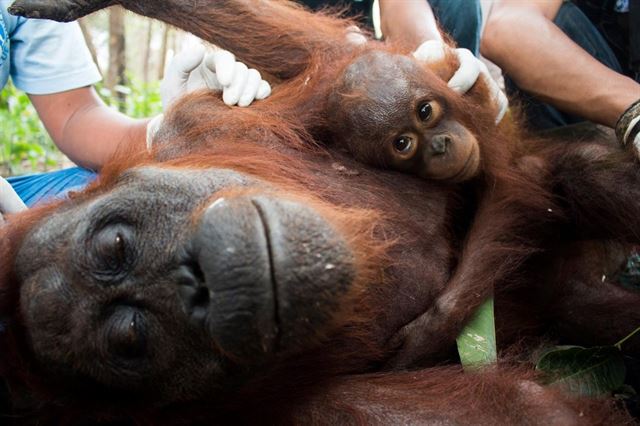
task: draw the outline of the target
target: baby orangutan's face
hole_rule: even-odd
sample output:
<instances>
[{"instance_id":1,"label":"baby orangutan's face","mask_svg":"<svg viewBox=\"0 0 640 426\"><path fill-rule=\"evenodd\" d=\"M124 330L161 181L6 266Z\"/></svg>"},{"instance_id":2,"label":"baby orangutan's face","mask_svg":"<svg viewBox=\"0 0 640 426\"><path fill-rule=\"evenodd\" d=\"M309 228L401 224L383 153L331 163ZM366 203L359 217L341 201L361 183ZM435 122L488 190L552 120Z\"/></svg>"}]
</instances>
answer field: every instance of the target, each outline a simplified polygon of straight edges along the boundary
<instances>
[{"instance_id":1,"label":"baby orangutan's face","mask_svg":"<svg viewBox=\"0 0 640 426\"><path fill-rule=\"evenodd\" d=\"M357 159L369 164L415 174L421 178L459 182L470 179L478 174L480 167L480 151L476 137L461 123L448 99L450 90L443 81L411 57L376 51L360 56L346 68L343 78L330 98L331 120L338 128L347 147Z\"/></svg>"}]
</instances>

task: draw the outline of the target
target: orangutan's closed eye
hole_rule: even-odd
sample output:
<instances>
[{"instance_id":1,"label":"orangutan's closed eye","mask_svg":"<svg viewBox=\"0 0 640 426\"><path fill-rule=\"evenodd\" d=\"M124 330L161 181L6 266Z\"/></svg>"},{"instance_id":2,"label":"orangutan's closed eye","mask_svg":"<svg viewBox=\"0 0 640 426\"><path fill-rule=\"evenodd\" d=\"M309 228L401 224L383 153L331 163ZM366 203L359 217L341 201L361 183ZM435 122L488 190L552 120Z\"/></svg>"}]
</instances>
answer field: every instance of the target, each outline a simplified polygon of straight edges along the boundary
<instances>
[{"instance_id":1,"label":"orangutan's closed eye","mask_svg":"<svg viewBox=\"0 0 640 426\"><path fill-rule=\"evenodd\" d=\"M127 226L123 224L116 224L105 227L91 237L90 244L91 249L89 254L96 265L94 273L100 279L107 281L111 281L121 277L128 270L131 265L133 255L131 247L132 247L133 231Z\"/></svg>"},{"instance_id":2,"label":"orangutan's closed eye","mask_svg":"<svg viewBox=\"0 0 640 426\"><path fill-rule=\"evenodd\" d=\"M146 352L147 347L146 324L144 317L134 306L117 306L108 321L107 332L108 347L113 354L124 359L133 359L142 357Z\"/></svg>"}]
</instances>

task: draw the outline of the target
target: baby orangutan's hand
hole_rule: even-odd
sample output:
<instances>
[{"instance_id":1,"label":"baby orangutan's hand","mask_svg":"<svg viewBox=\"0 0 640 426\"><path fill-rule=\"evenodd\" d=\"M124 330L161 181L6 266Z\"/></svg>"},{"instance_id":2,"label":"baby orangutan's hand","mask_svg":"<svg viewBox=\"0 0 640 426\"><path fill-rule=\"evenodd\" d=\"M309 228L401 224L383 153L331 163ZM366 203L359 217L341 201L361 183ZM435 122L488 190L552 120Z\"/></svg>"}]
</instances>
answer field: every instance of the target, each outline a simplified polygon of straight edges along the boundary
<instances>
[{"instance_id":1,"label":"baby orangutan's hand","mask_svg":"<svg viewBox=\"0 0 640 426\"><path fill-rule=\"evenodd\" d=\"M436 304L427 311L400 329L392 338L389 346L398 350L392 359L388 362L388 366L395 370L400 369L407 369L435 364L446 356L450 347L453 347L458 330L460 326L455 323L449 315L439 309Z\"/></svg>"}]
</instances>

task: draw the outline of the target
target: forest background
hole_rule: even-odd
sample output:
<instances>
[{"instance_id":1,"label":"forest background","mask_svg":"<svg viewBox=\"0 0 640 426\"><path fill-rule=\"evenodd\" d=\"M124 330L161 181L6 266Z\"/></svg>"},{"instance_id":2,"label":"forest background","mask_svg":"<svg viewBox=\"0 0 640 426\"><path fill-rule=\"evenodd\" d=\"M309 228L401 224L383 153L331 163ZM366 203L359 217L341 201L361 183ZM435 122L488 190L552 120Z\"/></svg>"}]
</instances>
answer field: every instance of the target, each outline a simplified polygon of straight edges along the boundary
<instances>
[{"instance_id":1,"label":"forest background","mask_svg":"<svg viewBox=\"0 0 640 426\"><path fill-rule=\"evenodd\" d=\"M103 76L103 80L95 86L97 91L108 105L132 117L149 117L162 111L159 93L159 83L162 79L165 66L178 51L197 41L195 37L159 22L128 13L119 7L113 7L106 11L94 14L79 20L88 47ZM21 92L10 83L0 93L0 176L6 176L53 170L72 165L50 139L25 93Z\"/></svg>"}]
</instances>

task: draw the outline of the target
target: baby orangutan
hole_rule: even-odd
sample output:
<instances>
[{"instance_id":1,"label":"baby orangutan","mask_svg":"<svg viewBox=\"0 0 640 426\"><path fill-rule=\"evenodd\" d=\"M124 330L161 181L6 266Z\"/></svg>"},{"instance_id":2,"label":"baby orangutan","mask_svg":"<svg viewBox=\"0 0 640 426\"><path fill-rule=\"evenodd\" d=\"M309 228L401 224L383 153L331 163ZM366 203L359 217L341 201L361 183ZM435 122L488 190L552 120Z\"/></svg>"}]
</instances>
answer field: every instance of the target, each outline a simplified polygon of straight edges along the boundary
<instances>
[{"instance_id":1,"label":"baby orangutan","mask_svg":"<svg viewBox=\"0 0 640 426\"><path fill-rule=\"evenodd\" d=\"M457 182L469 180L480 172L480 148L474 132L478 132L478 127L493 127L490 120L495 116L484 82L480 80L469 94L475 102L473 113L460 105L460 97L454 97L445 83L457 68L456 60L451 57L430 66L443 80L437 81L426 74L421 63L408 56L390 55L385 52L373 51L359 57L348 66L329 99L330 123L334 126L334 134L339 136L339 141L359 160L367 164L413 174L421 178Z\"/></svg>"}]
</instances>

